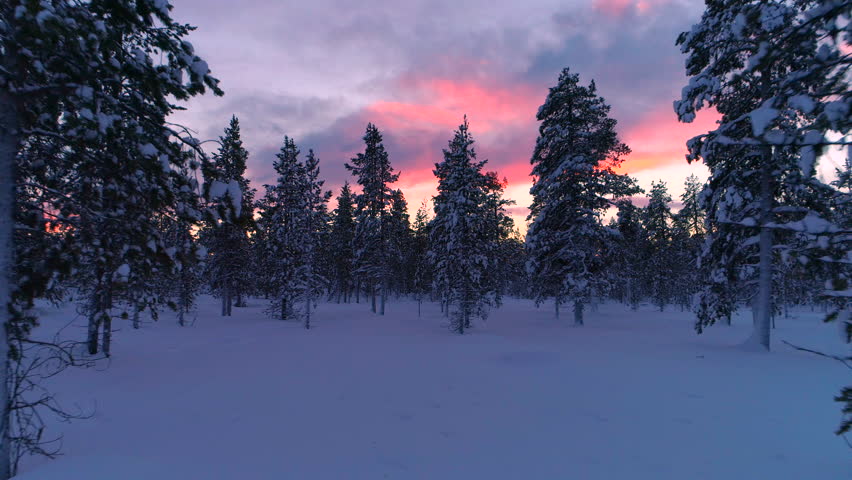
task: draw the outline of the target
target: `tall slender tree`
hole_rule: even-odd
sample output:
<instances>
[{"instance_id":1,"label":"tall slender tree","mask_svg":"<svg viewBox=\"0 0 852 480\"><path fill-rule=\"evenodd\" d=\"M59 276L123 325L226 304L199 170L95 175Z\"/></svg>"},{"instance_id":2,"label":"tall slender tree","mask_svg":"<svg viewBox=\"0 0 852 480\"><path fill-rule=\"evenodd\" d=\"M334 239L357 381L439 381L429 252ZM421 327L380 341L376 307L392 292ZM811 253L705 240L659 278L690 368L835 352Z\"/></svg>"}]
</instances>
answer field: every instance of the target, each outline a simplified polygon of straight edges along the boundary
<instances>
[{"instance_id":1,"label":"tall slender tree","mask_svg":"<svg viewBox=\"0 0 852 480\"><path fill-rule=\"evenodd\" d=\"M627 176L618 174L614 170L631 150L618 139L615 129L616 121L608 116L610 108L598 94L593 80L588 87L580 85L579 76L566 69L561 72L557 86L551 88L546 100L537 113L537 118L541 123L532 159L534 183L531 192L533 199L528 218L531 222L527 236L528 264L537 303L549 297L554 299L557 309L567 299L573 300L575 325L583 325L583 310L593 291L605 287L601 249L612 240L611 232L601 224L601 215L616 198L629 195L636 191L633 181Z\"/></svg>"},{"instance_id":2,"label":"tall slender tree","mask_svg":"<svg viewBox=\"0 0 852 480\"><path fill-rule=\"evenodd\" d=\"M376 302L377 288L379 291L379 314L384 314L390 274L389 257L389 211L392 199L392 190L390 186L398 180L400 174L394 172L382 141L382 136L377 127L370 122L363 138L365 145L364 153L359 153L345 166L356 178L363 191L356 196L355 274L359 282L369 287L373 312L377 311Z\"/></svg>"},{"instance_id":3,"label":"tall slender tree","mask_svg":"<svg viewBox=\"0 0 852 480\"><path fill-rule=\"evenodd\" d=\"M241 138L239 120L234 115L220 140L220 147L212 162L206 162L201 169L205 180L204 191L210 203L211 214L202 233L209 254L207 264L212 286L222 300L222 316L230 316L234 299L238 307L243 305L250 281L251 252L249 234L253 227L254 191L245 177L248 155Z\"/></svg>"},{"instance_id":4,"label":"tall slender tree","mask_svg":"<svg viewBox=\"0 0 852 480\"><path fill-rule=\"evenodd\" d=\"M673 269L671 254L671 211L669 205L672 199L668 192L665 182L659 182L652 182L652 188L648 197L648 204L644 210L644 220L645 232L647 236L646 249L644 253L645 261L644 275L649 292L661 312L670 301L672 289L676 287L671 284Z\"/></svg>"},{"instance_id":5,"label":"tall slender tree","mask_svg":"<svg viewBox=\"0 0 852 480\"><path fill-rule=\"evenodd\" d=\"M494 282L489 280L490 260L494 258L492 251L496 246L488 231L489 215L489 204L488 200L489 178L482 170L487 161L478 161L473 146L474 141L469 131L469 126L466 117L443 152L444 160L435 166L434 172L438 180L438 194L434 197L435 217L431 225L431 255L433 259L440 292L451 314L452 328L462 335L470 326L473 318L487 316L487 307L493 301L494 293L493 288Z\"/></svg>"},{"instance_id":6,"label":"tall slender tree","mask_svg":"<svg viewBox=\"0 0 852 480\"><path fill-rule=\"evenodd\" d=\"M418 209L416 213L412 227L412 246L409 252L409 263L413 265L414 273L412 288L414 295L418 302L418 316L420 315L423 298L431 290L432 280L432 270L428 255L429 251L430 221L428 208L425 200Z\"/></svg>"},{"instance_id":7,"label":"tall slender tree","mask_svg":"<svg viewBox=\"0 0 852 480\"><path fill-rule=\"evenodd\" d=\"M316 298L326 284L317 265L319 248L327 219L326 204L332 194L322 191L323 182L319 178L319 162L311 150L304 162L299 160L300 152L293 139L285 136L284 143L273 166L278 175L277 185L268 186L262 204L260 227L266 241L266 256L271 259L267 282L270 284L272 300L271 312L283 320L302 316L306 329L311 327L311 310Z\"/></svg>"},{"instance_id":8,"label":"tall slender tree","mask_svg":"<svg viewBox=\"0 0 852 480\"><path fill-rule=\"evenodd\" d=\"M341 300L348 303L353 289L353 268L354 258L353 243L355 235L354 202L353 196L348 182L345 182L337 198L337 207L334 211L332 217L333 218L330 242L334 256L333 265L333 291L337 298L338 304Z\"/></svg>"}]
</instances>

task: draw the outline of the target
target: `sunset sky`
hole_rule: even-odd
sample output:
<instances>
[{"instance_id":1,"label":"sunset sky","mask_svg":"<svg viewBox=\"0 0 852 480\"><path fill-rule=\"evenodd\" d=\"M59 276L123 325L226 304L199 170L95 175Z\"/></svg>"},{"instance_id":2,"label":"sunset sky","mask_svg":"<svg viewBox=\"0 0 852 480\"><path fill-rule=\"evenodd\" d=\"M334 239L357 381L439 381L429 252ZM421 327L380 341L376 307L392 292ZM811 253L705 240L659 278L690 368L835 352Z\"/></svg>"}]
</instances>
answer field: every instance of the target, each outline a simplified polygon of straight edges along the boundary
<instances>
[{"instance_id":1,"label":"sunset sky","mask_svg":"<svg viewBox=\"0 0 852 480\"><path fill-rule=\"evenodd\" d=\"M177 120L193 128L203 140L217 138L233 113L241 119L243 139L250 153L249 174L256 189L274 181L272 162L285 134L295 138L303 153L312 147L321 159L322 175L336 192L349 175L342 165L363 148L362 138L367 121L375 123L382 131L393 166L403 173L397 186L403 189L412 210L433 194L436 183L431 170L464 114L468 115L480 159L489 159L488 169L508 178L507 196L518 203L511 211L522 230L530 199L530 158L537 132L536 112L564 66L579 74L583 84L594 78L600 94L611 104L621 138L634 150L622 168L648 189L652 180L666 180L674 197L680 195L684 178L692 172L705 177L704 167L685 163L685 140L710 128L716 117L704 112L692 125L679 124L671 108L685 82L684 58L674 43L678 33L689 29L699 18L704 4L696 0L538 0L516 1L375 0L355 2L332 0L277 2L254 0L174 0L174 18L200 27L189 39L208 63L227 94L221 99L210 95L193 100Z\"/></svg>"}]
</instances>

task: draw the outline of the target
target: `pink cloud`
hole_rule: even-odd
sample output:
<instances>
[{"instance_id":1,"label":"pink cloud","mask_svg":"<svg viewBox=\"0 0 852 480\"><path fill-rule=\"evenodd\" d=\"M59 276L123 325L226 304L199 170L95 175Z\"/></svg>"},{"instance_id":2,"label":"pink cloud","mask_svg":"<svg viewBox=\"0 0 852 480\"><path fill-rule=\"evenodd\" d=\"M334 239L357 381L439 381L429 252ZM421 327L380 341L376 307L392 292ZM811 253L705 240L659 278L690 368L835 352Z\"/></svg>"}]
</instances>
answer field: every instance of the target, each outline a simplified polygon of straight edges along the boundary
<instances>
[{"instance_id":1,"label":"pink cloud","mask_svg":"<svg viewBox=\"0 0 852 480\"><path fill-rule=\"evenodd\" d=\"M630 146L633 151L626 159L619 170L629 173L679 162L685 162L686 148L686 141L695 136L706 132L714 128L719 117L718 113L709 111L700 113L692 123L680 123L670 106L664 106L646 113L641 120L621 134L622 139Z\"/></svg>"},{"instance_id":2,"label":"pink cloud","mask_svg":"<svg viewBox=\"0 0 852 480\"><path fill-rule=\"evenodd\" d=\"M670 0L594 0L593 8L611 17L620 17L627 13L634 11L640 14L644 14L648 13L654 8L666 4Z\"/></svg>"},{"instance_id":3,"label":"pink cloud","mask_svg":"<svg viewBox=\"0 0 852 480\"><path fill-rule=\"evenodd\" d=\"M409 129L450 130L459 125L465 114L476 126L475 131L484 134L504 126L530 121L531 117L541 100L542 94L525 85L491 85L469 81L456 81L444 78L408 78L400 81L400 87L406 98L406 101L379 101L367 107L368 112L376 118L375 122L385 124L389 128Z\"/></svg>"}]
</instances>

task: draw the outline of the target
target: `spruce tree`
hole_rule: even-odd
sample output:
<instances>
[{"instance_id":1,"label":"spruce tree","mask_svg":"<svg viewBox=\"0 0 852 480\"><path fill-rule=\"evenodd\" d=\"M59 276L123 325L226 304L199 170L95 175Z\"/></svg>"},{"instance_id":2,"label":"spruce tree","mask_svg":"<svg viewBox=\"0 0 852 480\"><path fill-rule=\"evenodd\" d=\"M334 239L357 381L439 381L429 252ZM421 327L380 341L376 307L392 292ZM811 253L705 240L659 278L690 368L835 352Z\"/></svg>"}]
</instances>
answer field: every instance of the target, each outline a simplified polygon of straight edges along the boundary
<instances>
[{"instance_id":1,"label":"spruce tree","mask_svg":"<svg viewBox=\"0 0 852 480\"><path fill-rule=\"evenodd\" d=\"M485 234L490 247L485 251L489 254L488 263L490 267L487 279L491 283L490 288L494 293L495 304L499 307L512 277L512 269L517 266L516 262L519 257L511 257L515 251L515 244L511 238L515 229L514 222L505 211L506 207L516 204L513 200L503 198L505 188L509 181L505 178L501 179L497 172L486 172L484 178L486 196L485 200L486 220Z\"/></svg>"},{"instance_id":2,"label":"spruce tree","mask_svg":"<svg viewBox=\"0 0 852 480\"><path fill-rule=\"evenodd\" d=\"M205 229L202 233L209 254L207 264L211 285L222 301L222 316L229 316L235 299L237 306L243 306L251 279L250 261L251 255L249 232L253 230L253 217L254 191L245 177L248 155L241 139L239 121L234 115L220 140L220 147L212 162L205 162L202 169L205 181L204 191L209 201L210 214Z\"/></svg>"},{"instance_id":3,"label":"spruce tree","mask_svg":"<svg viewBox=\"0 0 852 480\"><path fill-rule=\"evenodd\" d=\"M390 164L387 153L382 142L382 136L376 126L370 123L363 138L365 145L364 153L359 153L344 166L355 176L363 191L356 196L355 272L358 282L369 287L372 312L376 312L376 291L378 288L380 304L377 312L383 315L390 280L389 249L389 209L391 205L392 194L390 185L398 180L399 176Z\"/></svg>"},{"instance_id":4,"label":"spruce tree","mask_svg":"<svg viewBox=\"0 0 852 480\"><path fill-rule=\"evenodd\" d=\"M304 317L304 324L306 329L311 329L311 310L316 304L318 299L326 289L328 285L328 278L323 274L329 270L323 263L325 248L329 231L329 217L327 205L332 196L332 192L323 190L324 182L320 177L319 158L315 156L314 151L310 148L304 163L304 186L305 206L303 232L303 256L304 270L302 274L303 294L305 304Z\"/></svg>"},{"instance_id":5,"label":"spruce tree","mask_svg":"<svg viewBox=\"0 0 852 480\"><path fill-rule=\"evenodd\" d=\"M432 281L432 270L428 255L429 251L429 240L431 227L427 204L425 200L418 209L416 213L412 227L412 242L410 251L408 261L414 267L414 275L412 289L414 295L418 302L418 317L420 315L423 298L431 289Z\"/></svg>"},{"instance_id":6,"label":"spruce tree","mask_svg":"<svg viewBox=\"0 0 852 480\"><path fill-rule=\"evenodd\" d=\"M466 116L464 122L456 131L454 137L443 152L444 161L435 165L434 173L438 179L438 193L434 198L435 217L431 224L431 248L430 255L433 260L439 292L450 314L452 329L462 334L471 326L471 320L476 317L485 318L494 296L493 283L489 277L495 244L489 237L489 205L488 200L489 178L482 170L487 161L477 161Z\"/></svg>"},{"instance_id":7,"label":"spruce tree","mask_svg":"<svg viewBox=\"0 0 852 480\"><path fill-rule=\"evenodd\" d=\"M353 243L355 235L354 202L353 195L347 181L341 189L337 199L337 206L332 215L333 220L330 241L333 254L333 291L337 298L337 302L349 302L353 287L353 268L354 258Z\"/></svg>"},{"instance_id":8,"label":"spruce tree","mask_svg":"<svg viewBox=\"0 0 852 480\"><path fill-rule=\"evenodd\" d=\"M528 219L532 221L527 235L528 267L537 303L553 297L558 312L559 305L568 299L573 300L575 324L583 325L583 309L593 292L606 287L601 250L613 240L609 230L601 224L601 215L616 198L632 194L636 190L632 179L613 171L631 150L618 139L615 129L616 121L608 116L610 108L598 94L593 80L587 88L579 84L579 76L565 68L536 115L541 124L532 160L534 182L531 192L533 199Z\"/></svg>"},{"instance_id":9,"label":"spruce tree","mask_svg":"<svg viewBox=\"0 0 852 480\"><path fill-rule=\"evenodd\" d=\"M611 268L613 272L613 283L619 287L622 302L636 310L645 291L643 287L642 280L645 274L645 260L644 253L647 249L647 235L641 219L641 210L628 199L621 199L616 202L617 214L613 227L618 233L616 241L615 258L611 264Z\"/></svg>"},{"instance_id":10,"label":"spruce tree","mask_svg":"<svg viewBox=\"0 0 852 480\"><path fill-rule=\"evenodd\" d=\"M406 294L410 292L414 272L413 265L407 261L411 247L412 234L407 202L402 191L398 189L391 191L391 204L388 219L388 228L389 246L388 250L391 282L393 291L398 294Z\"/></svg>"},{"instance_id":11,"label":"spruce tree","mask_svg":"<svg viewBox=\"0 0 852 480\"><path fill-rule=\"evenodd\" d=\"M319 180L319 161L310 150L304 162L299 160L300 152L293 139L285 136L284 143L273 165L278 176L276 185L266 187L259 224L265 239L265 253L270 260L267 280L271 290L272 314L283 320L302 317L306 328L311 328L311 312L318 296L325 286L326 281L317 265L321 240L327 221L327 203L332 193L322 191L323 181Z\"/></svg>"},{"instance_id":12,"label":"spruce tree","mask_svg":"<svg viewBox=\"0 0 852 480\"><path fill-rule=\"evenodd\" d=\"M684 192L680 198L682 205L678 215L685 225L686 229L690 235L698 238L702 238L706 230L705 225L705 213L701 205L700 196L703 189L703 184L699 181L698 177L692 174L684 181Z\"/></svg>"},{"instance_id":13,"label":"spruce tree","mask_svg":"<svg viewBox=\"0 0 852 480\"><path fill-rule=\"evenodd\" d=\"M646 245L647 249L644 253L645 262L644 275L649 292L656 305L663 310L670 300L670 290L673 271L671 261L671 212L669 206L672 199L668 192L665 182L652 182L652 188L648 198L648 204L644 209L644 224L647 237Z\"/></svg>"}]
</instances>

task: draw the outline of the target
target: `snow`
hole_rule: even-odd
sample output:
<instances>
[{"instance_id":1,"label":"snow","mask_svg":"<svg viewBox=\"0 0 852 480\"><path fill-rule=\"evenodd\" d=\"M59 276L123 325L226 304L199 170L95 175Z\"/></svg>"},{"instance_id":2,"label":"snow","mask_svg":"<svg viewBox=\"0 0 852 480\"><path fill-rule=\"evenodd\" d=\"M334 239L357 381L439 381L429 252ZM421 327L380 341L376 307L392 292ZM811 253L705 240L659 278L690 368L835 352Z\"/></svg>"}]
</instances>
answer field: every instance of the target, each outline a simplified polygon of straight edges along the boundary
<instances>
[{"instance_id":1,"label":"snow","mask_svg":"<svg viewBox=\"0 0 852 480\"><path fill-rule=\"evenodd\" d=\"M158 156L158 151L155 146L149 143L139 145L139 150L142 155L149 157L154 157Z\"/></svg>"},{"instance_id":2,"label":"snow","mask_svg":"<svg viewBox=\"0 0 852 480\"><path fill-rule=\"evenodd\" d=\"M155 9L157 9L162 15L169 16L169 4L168 0L153 0L152 2Z\"/></svg>"},{"instance_id":3,"label":"snow","mask_svg":"<svg viewBox=\"0 0 852 480\"><path fill-rule=\"evenodd\" d=\"M790 97L788 100L788 104L792 107L799 110L805 114L810 114L814 109L816 105L813 99L809 95L805 94L801 94Z\"/></svg>"},{"instance_id":4,"label":"snow","mask_svg":"<svg viewBox=\"0 0 852 480\"><path fill-rule=\"evenodd\" d=\"M220 198L227 192L228 188L227 184L217 180L214 180L211 184L209 191L209 195L211 200L218 199Z\"/></svg>"},{"instance_id":5,"label":"snow","mask_svg":"<svg viewBox=\"0 0 852 480\"><path fill-rule=\"evenodd\" d=\"M787 348L780 339L842 355L848 351L833 326L822 325L820 312L797 311L791 319L779 318L773 354L748 352L740 346L751 330L750 312L737 314L733 327L715 326L699 337L693 332L691 315L677 311L657 312L645 305L636 313L617 305L602 305L598 313L589 312L585 328L574 328L553 319L552 304L536 309L531 301L511 299L469 335L452 335L436 304L423 303L423 318L416 318L416 302L389 302L386 317L370 315L367 305L320 304L309 332L297 322L281 322L264 316L265 302L251 298L249 308L234 308L234 318L218 317L218 301L202 296L194 327L179 328L172 313L137 330L117 319L112 359L106 369L73 370L52 380L65 405L97 410L94 418L69 424L50 423L51 432L64 434L63 455L55 460L27 459L17 480L206 479L558 479L764 479L849 478L848 447L831 433L840 420L839 406L831 399L848 380L848 370L838 363ZM65 324L74 307L55 309L41 306L43 322L34 334L48 336ZM82 319L62 332L83 338Z\"/></svg>"},{"instance_id":6,"label":"snow","mask_svg":"<svg viewBox=\"0 0 852 480\"><path fill-rule=\"evenodd\" d=\"M210 71L208 63L201 59L197 57L193 59L193 60L190 66L191 71L196 75L200 77L203 77L209 73Z\"/></svg>"},{"instance_id":7,"label":"snow","mask_svg":"<svg viewBox=\"0 0 852 480\"><path fill-rule=\"evenodd\" d=\"M242 194L239 182L235 178L228 183L227 188L227 192L232 202L233 208L236 216L241 216L241 208Z\"/></svg>"},{"instance_id":8,"label":"snow","mask_svg":"<svg viewBox=\"0 0 852 480\"><path fill-rule=\"evenodd\" d=\"M749 114L751 121L753 133L756 137L760 137L769 125L777 118L779 111L771 107L771 100L766 102L759 108L753 111Z\"/></svg>"},{"instance_id":9,"label":"snow","mask_svg":"<svg viewBox=\"0 0 852 480\"><path fill-rule=\"evenodd\" d=\"M845 101L841 100L837 100L828 103L825 105L824 112L829 122L833 124L841 122L848 121L850 105Z\"/></svg>"},{"instance_id":10,"label":"snow","mask_svg":"<svg viewBox=\"0 0 852 480\"><path fill-rule=\"evenodd\" d=\"M129 265L127 264L122 264L117 268L116 273L119 277L123 278L127 278L129 275L131 270Z\"/></svg>"}]
</instances>

